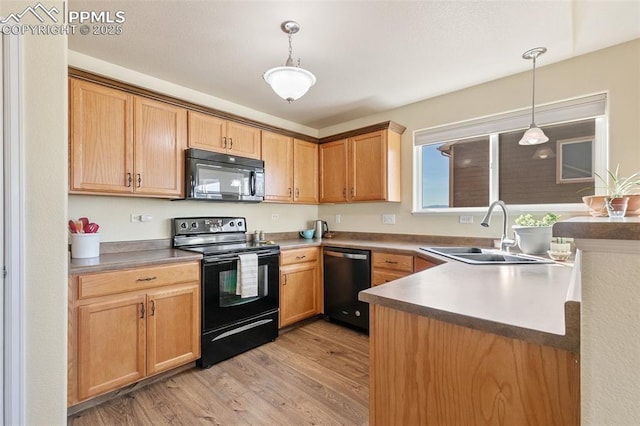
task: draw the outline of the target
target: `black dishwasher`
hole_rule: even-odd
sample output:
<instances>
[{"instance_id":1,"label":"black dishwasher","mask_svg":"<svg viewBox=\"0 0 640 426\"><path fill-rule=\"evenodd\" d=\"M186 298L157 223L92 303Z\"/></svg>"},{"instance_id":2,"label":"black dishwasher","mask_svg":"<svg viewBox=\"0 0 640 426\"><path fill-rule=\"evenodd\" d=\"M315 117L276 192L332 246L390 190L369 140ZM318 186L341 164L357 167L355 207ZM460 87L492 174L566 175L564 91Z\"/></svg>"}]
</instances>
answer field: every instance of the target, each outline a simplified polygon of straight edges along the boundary
<instances>
[{"instance_id":1,"label":"black dishwasher","mask_svg":"<svg viewBox=\"0 0 640 426\"><path fill-rule=\"evenodd\" d=\"M367 250L354 249L337 247L323 247L324 275L324 301L325 317L366 330L369 330L369 305L358 300L358 293L371 287L371 252Z\"/></svg>"}]
</instances>

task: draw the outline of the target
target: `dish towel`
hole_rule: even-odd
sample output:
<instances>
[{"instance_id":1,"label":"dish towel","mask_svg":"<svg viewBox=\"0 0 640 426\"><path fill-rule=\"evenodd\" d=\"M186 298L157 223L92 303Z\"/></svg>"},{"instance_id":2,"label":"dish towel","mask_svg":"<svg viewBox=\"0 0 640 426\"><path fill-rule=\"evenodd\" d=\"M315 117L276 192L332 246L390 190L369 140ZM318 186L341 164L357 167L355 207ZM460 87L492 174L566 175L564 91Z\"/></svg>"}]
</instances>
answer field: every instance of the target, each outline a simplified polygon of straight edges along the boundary
<instances>
[{"instance_id":1,"label":"dish towel","mask_svg":"<svg viewBox=\"0 0 640 426\"><path fill-rule=\"evenodd\" d=\"M242 298L254 297L258 296L258 258L256 253L249 253L247 254L239 254L238 268L236 290L236 295L238 295Z\"/></svg>"}]
</instances>

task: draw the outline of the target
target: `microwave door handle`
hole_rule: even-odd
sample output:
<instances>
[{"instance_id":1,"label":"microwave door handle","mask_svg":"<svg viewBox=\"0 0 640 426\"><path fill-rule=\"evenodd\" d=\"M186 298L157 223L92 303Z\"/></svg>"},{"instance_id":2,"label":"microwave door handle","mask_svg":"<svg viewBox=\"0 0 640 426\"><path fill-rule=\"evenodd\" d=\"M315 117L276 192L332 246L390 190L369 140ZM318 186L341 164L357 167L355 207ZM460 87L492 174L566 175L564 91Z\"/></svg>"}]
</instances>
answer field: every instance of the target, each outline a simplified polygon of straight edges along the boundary
<instances>
[{"instance_id":1,"label":"microwave door handle","mask_svg":"<svg viewBox=\"0 0 640 426\"><path fill-rule=\"evenodd\" d=\"M251 196L255 196L256 194L256 173L253 171L251 171L250 174L249 187Z\"/></svg>"}]
</instances>

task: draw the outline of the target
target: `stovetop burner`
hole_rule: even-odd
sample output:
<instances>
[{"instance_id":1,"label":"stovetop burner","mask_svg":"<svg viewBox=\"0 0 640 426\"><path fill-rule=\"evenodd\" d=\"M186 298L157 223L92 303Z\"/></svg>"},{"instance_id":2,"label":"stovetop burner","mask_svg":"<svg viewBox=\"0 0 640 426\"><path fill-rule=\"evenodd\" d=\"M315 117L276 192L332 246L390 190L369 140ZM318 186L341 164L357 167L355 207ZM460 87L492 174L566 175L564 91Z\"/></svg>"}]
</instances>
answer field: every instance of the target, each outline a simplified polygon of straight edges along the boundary
<instances>
[{"instance_id":1,"label":"stovetop burner","mask_svg":"<svg viewBox=\"0 0 640 426\"><path fill-rule=\"evenodd\" d=\"M279 249L278 245L272 242L252 242L246 240L246 219L239 217L191 217L187 218L173 218L173 247L194 252L202 253L205 257L231 253L238 253L256 251L267 249Z\"/></svg>"}]
</instances>

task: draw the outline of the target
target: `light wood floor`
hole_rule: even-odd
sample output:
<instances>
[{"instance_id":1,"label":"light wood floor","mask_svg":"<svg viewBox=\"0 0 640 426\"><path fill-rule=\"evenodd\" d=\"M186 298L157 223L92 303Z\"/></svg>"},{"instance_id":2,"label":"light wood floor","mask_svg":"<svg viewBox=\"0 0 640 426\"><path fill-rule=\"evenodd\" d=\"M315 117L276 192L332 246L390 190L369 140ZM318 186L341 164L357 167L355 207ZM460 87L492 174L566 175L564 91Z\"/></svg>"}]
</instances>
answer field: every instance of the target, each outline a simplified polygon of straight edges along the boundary
<instances>
[{"instance_id":1,"label":"light wood floor","mask_svg":"<svg viewBox=\"0 0 640 426\"><path fill-rule=\"evenodd\" d=\"M68 423L73 426L90 425L185 425L204 424L227 425L367 425L368 418L368 336L323 320L318 320L280 335L277 340L215 365L209 369L194 368L71 416Z\"/></svg>"}]
</instances>

